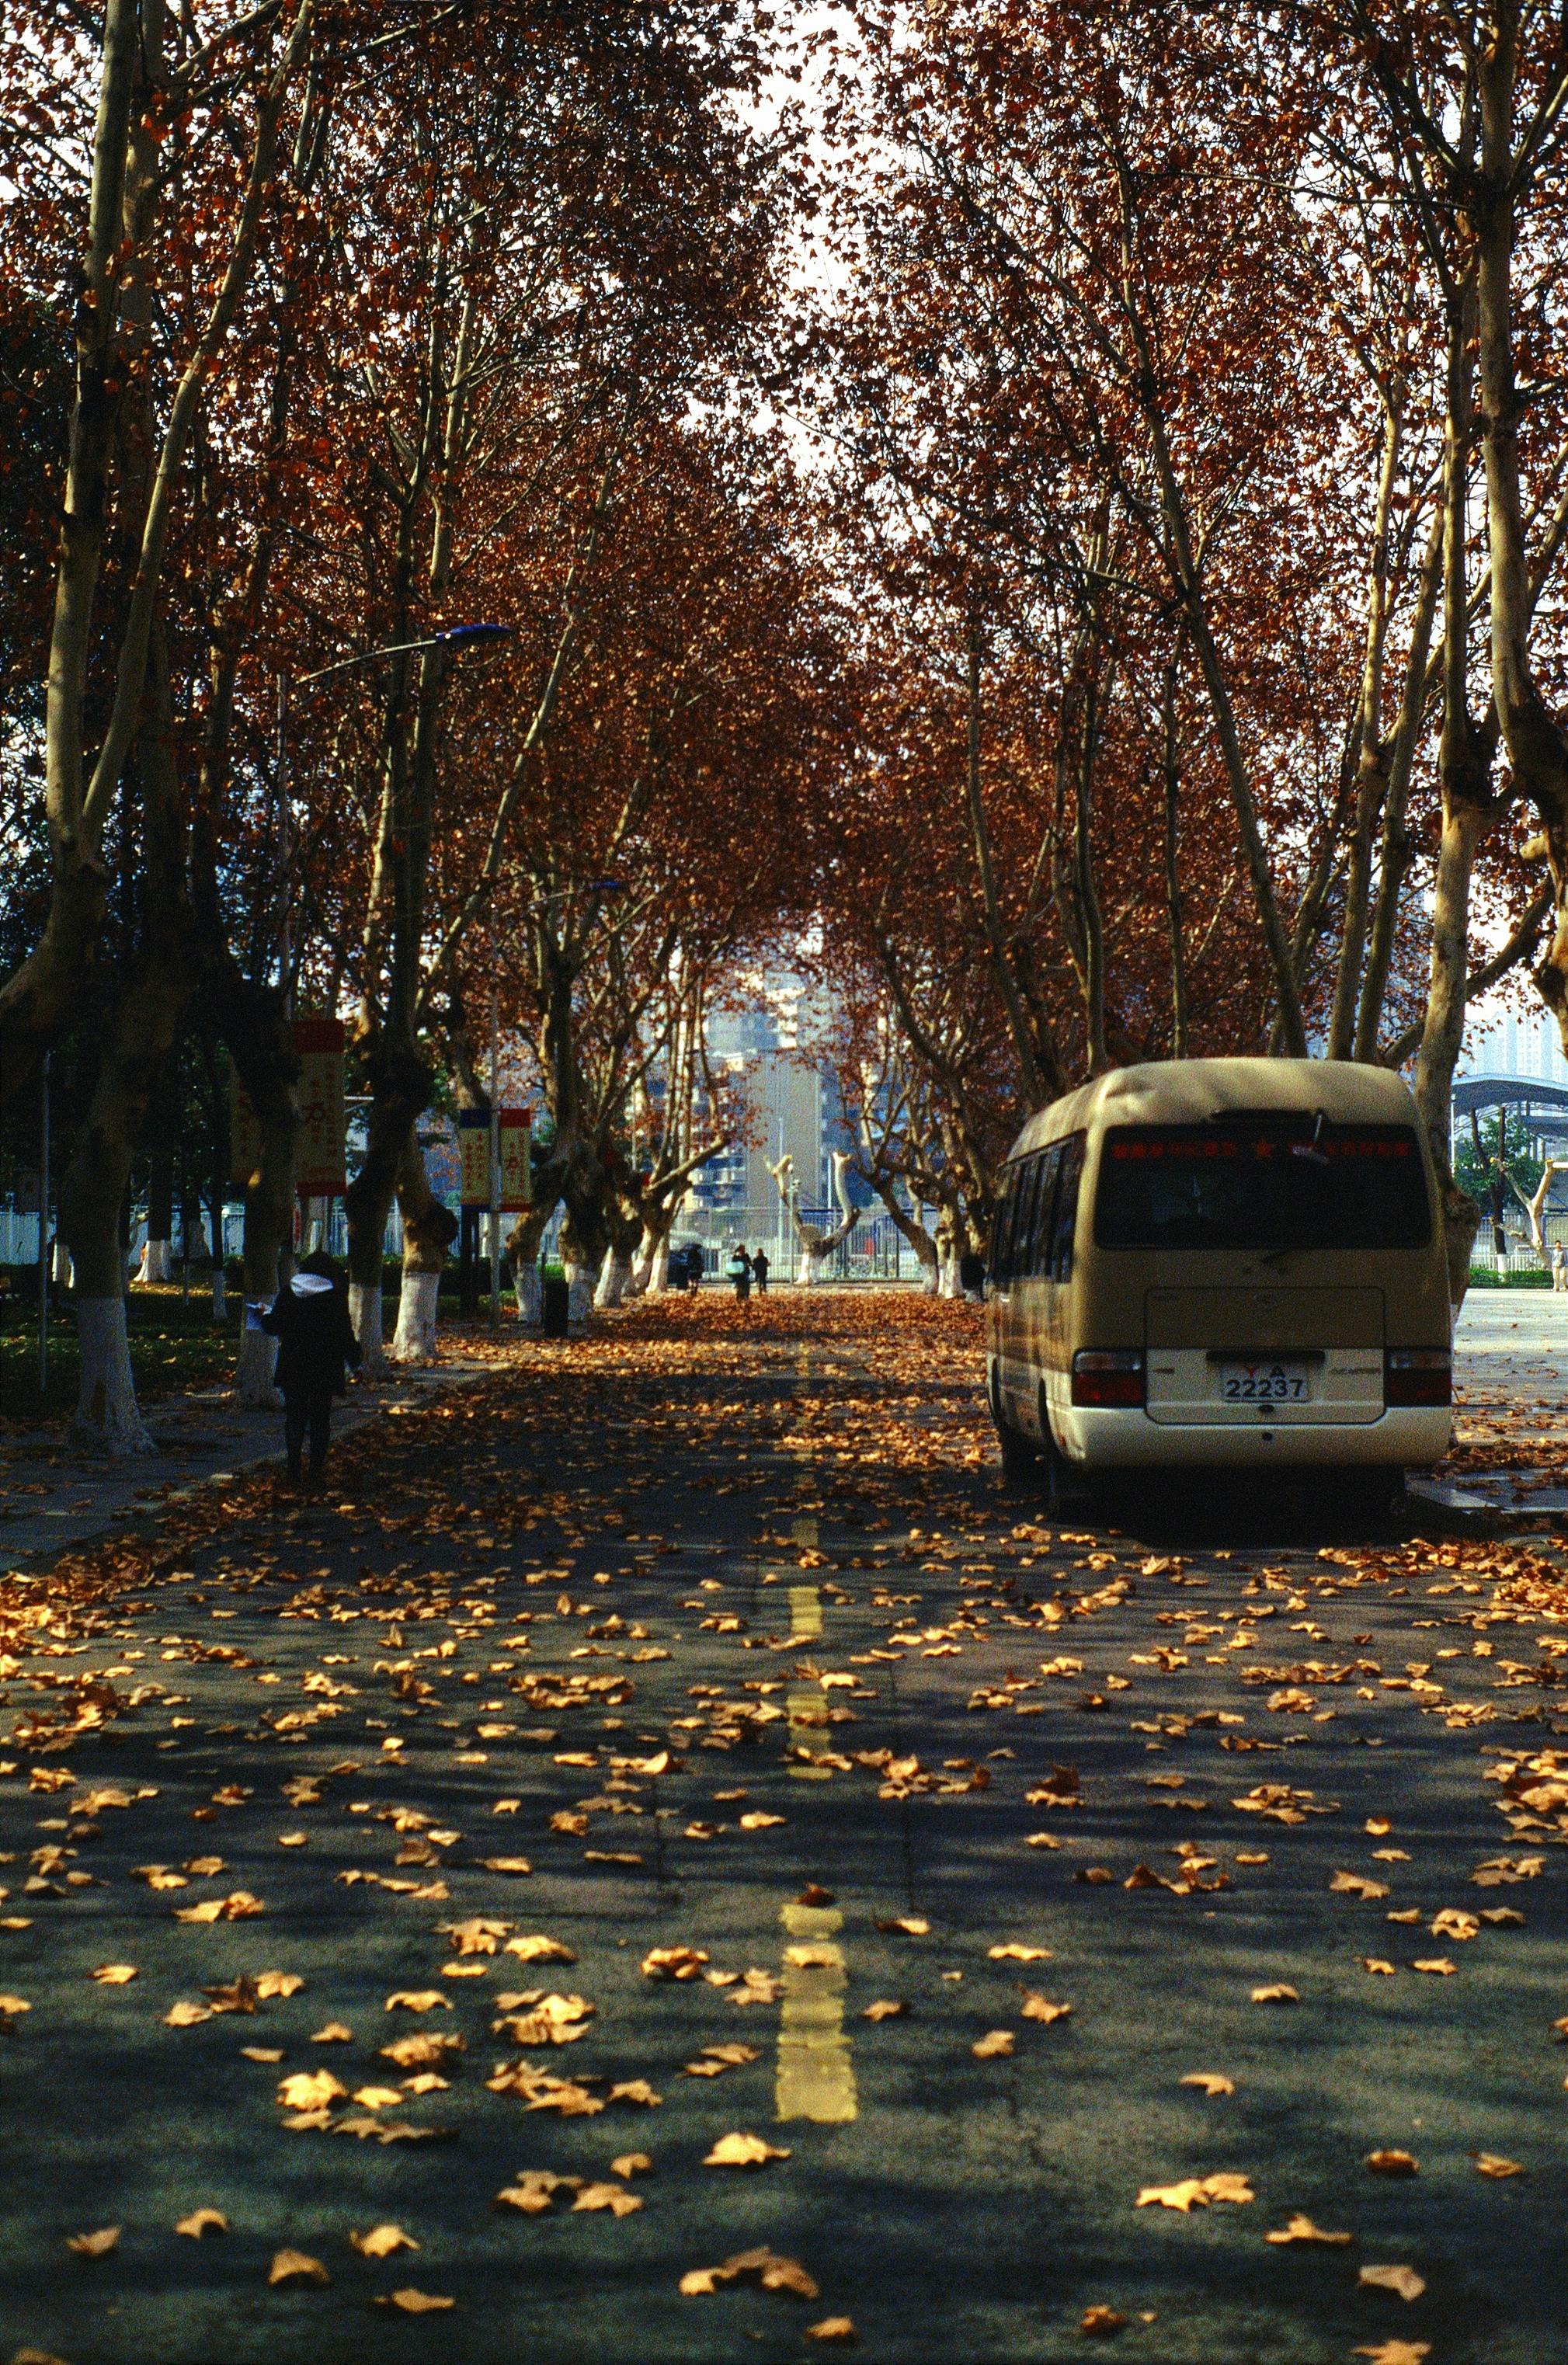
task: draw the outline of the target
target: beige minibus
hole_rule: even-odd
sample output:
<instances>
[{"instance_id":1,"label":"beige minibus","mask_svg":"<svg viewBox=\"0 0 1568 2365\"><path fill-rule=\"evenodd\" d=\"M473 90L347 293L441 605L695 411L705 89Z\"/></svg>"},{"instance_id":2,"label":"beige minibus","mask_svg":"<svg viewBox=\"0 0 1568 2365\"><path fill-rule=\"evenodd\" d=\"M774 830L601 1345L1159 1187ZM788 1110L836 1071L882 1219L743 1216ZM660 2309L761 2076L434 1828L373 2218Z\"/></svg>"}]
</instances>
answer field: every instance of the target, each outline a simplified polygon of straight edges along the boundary
<instances>
[{"instance_id":1,"label":"beige minibus","mask_svg":"<svg viewBox=\"0 0 1568 2365\"><path fill-rule=\"evenodd\" d=\"M1436 1173L1412 1095L1396 1073L1355 1063L1243 1058L1150 1063L1108 1072L1032 1117L1004 1167L988 1270L988 1393L1006 1468L1014 1475L1044 1466L1054 1496L1078 1476L1179 1465L1257 1470L1336 1464L1361 1473L1358 1493L1394 1496L1406 1468L1439 1459L1450 1439L1450 1311Z\"/></svg>"}]
</instances>

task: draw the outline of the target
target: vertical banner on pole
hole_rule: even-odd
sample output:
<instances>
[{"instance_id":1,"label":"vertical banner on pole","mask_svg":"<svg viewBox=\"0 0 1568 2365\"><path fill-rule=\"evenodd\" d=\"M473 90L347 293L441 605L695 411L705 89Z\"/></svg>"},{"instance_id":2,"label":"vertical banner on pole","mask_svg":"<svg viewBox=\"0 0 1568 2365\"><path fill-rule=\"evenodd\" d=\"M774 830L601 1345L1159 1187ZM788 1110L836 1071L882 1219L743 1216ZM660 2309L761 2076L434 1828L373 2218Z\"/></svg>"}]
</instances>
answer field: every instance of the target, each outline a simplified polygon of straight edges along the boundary
<instances>
[{"instance_id":1,"label":"vertical banner on pole","mask_svg":"<svg viewBox=\"0 0 1568 2365\"><path fill-rule=\"evenodd\" d=\"M301 1198L332 1198L346 1188L346 1115L344 1091L344 1027L334 1019L299 1019L293 1023L293 1040L301 1065L297 1089L302 1121L297 1146L297 1187ZM237 1072L231 1070L230 1095L230 1183L235 1190L247 1194L259 1183L263 1153L262 1132L249 1096Z\"/></svg>"},{"instance_id":2,"label":"vertical banner on pole","mask_svg":"<svg viewBox=\"0 0 1568 2365\"><path fill-rule=\"evenodd\" d=\"M502 1107L498 1113L500 1189L499 1208L502 1213L519 1213L527 1209L532 1201L531 1167L532 1111L527 1109Z\"/></svg>"},{"instance_id":3,"label":"vertical banner on pole","mask_svg":"<svg viewBox=\"0 0 1568 2365\"><path fill-rule=\"evenodd\" d=\"M489 1170L489 1119L487 1112L464 1109L457 1114L457 1134L460 1166L460 1202L466 1208L487 1209L490 1204Z\"/></svg>"},{"instance_id":4,"label":"vertical banner on pole","mask_svg":"<svg viewBox=\"0 0 1568 2365\"><path fill-rule=\"evenodd\" d=\"M302 1122L298 1142L297 1185L300 1196L331 1198L346 1189L346 1136L344 1086L344 1027L336 1019L298 1019L292 1026L295 1046L300 1060L299 1096Z\"/></svg>"}]
</instances>

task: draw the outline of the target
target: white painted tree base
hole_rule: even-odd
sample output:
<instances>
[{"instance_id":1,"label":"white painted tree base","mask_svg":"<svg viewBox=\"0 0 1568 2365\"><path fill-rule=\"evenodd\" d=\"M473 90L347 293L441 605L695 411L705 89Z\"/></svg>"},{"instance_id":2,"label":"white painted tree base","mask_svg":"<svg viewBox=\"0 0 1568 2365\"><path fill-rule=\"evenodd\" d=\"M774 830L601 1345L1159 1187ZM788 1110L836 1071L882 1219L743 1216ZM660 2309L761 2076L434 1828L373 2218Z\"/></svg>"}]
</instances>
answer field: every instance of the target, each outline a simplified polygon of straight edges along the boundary
<instances>
[{"instance_id":1,"label":"white painted tree base","mask_svg":"<svg viewBox=\"0 0 1568 2365\"><path fill-rule=\"evenodd\" d=\"M237 1403L257 1408L275 1408L281 1401L274 1378L278 1341L267 1333L247 1328L241 1330L236 1370L234 1393Z\"/></svg>"},{"instance_id":2,"label":"white painted tree base","mask_svg":"<svg viewBox=\"0 0 1568 2365\"><path fill-rule=\"evenodd\" d=\"M651 1298L661 1297L668 1293L669 1278L669 1245L667 1237L657 1241L645 1263L643 1294Z\"/></svg>"},{"instance_id":3,"label":"white painted tree base","mask_svg":"<svg viewBox=\"0 0 1568 2365\"><path fill-rule=\"evenodd\" d=\"M361 1377L379 1376L385 1373L386 1365L383 1336L382 1296L379 1285L362 1283L350 1280L349 1290L351 1325L361 1350Z\"/></svg>"},{"instance_id":4,"label":"white painted tree base","mask_svg":"<svg viewBox=\"0 0 1568 2365\"><path fill-rule=\"evenodd\" d=\"M150 1239L143 1245L140 1265L135 1278L139 1285L170 1283L174 1277L173 1242L166 1239L156 1240Z\"/></svg>"},{"instance_id":5,"label":"white painted tree base","mask_svg":"<svg viewBox=\"0 0 1568 2365\"><path fill-rule=\"evenodd\" d=\"M593 1284L590 1277L575 1270L568 1281L568 1304L567 1314L568 1327L580 1328L588 1323L593 1306Z\"/></svg>"},{"instance_id":6,"label":"white painted tree base","mask_svg":"<svg viewBox=\"0 0 1568 2365\"><path fill-rule=\"evenodd\" d=\"M594 1306L604 1311L619 1307L623 1301L633 1273L630 1258L612 1250L607 1250L593 1299Z\"/></svg>"},{"instance_id":7,"label":"white painted tree base","mask_svg":"<svg viewBox=\"0 0 1568 2365\"><path fill-rule=\"evenodd\" d=\"M802 1247L796 1279L800 1287L812 1287L817 1285L822 1277L823 1259L820 1253Z\"/></svg>"},{"instance_id":8,"label":"white painted tree base","mask_svg":"<svg viewBox=\"0 0 1568 2365\"><path fill-rule=\"evenodd\" d=\"M513 1283L518 1306L518 1320L522 1327L539 1328L542 1317L542 1280L537 1263L516 1261L513 1266Z\"/></svg>"},{"instance_id":9,"label":"white painted tree base","mask_svg":"<svg viewBox=\"0 0 1568 2365\"><path fill-rule=\"evenodd\" d=\"M405 1363L428 1363L435 1359L440 1275L435 1272L404 1271L401 1280L398 1320L390 1351L393 1361Z\"/></svg>"},{"instance_id":10,"label":"white painted tree base","mask_svg":"<svg viewBox=\"0 0 1568 2365\"><path fill-rule=\"evenodd\" d=\"M139 1412L129 1357L124 1297L106 1298L76 1298L75 1311L82 1362L79 1399L72 1431L73 1442L120 1458L156 1451Z\"/></svg>"},{"instance_id":11,"label":"white painted tree base","mask_svg":"<svg viewBox=\"0 0 1568 2365\"><path fill-rule=\"evenodd\" d=\"M942 1299L954 1300L961 1295L958 1276L958 1261L956 1256L944 1255L939 1261L939 1277L937 1294Z\"/></svg>"}]
</instances>

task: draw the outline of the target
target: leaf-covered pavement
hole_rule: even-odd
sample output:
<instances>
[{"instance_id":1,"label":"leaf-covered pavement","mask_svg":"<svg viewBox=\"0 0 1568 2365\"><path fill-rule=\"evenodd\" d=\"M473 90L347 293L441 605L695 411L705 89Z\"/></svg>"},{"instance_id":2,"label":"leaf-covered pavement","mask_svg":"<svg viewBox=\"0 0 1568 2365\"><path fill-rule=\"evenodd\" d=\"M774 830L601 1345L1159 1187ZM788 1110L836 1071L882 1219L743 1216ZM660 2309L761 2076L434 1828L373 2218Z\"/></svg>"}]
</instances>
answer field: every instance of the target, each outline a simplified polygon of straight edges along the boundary
<instances>
[{"instance_id":1,"label":"leaf-covered pavement","mask_svg":"<svg viewBox=\"0 0 1568 2365\"><path fill-rule=\"evenodd\" d=\"M510 1350L494 1377L348 1440L321 1502L300 1510L263 1475L5 1595L0 1640L0 2353L99 2359L788 2359L856 2342L866 2357L1239 2359L1539 2365L1561 2334L1562 1841L1568 1820L1560 1549L1355 1536L1264 1506L1147 1502L1065 1530L1000 1478L977 1401L978 1326L964 1309L826 1292L736 1311L716 1299L631 1315L588 1343Z\"/></svg>"}]
</instances>

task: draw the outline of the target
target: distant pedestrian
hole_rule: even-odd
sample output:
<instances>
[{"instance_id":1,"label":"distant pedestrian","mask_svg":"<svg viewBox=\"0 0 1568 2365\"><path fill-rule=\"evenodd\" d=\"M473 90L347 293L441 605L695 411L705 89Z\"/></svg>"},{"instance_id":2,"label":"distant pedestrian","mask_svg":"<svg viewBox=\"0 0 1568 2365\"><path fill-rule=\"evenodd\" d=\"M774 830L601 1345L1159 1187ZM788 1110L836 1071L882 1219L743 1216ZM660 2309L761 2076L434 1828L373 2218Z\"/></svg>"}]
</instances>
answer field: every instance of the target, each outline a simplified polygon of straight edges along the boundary
<instances>
[{"instance_id":1,"label":"distant pedestrian","mask_svg":"<svg viewBox=\"0 0 1568 2365\"><path fill-rule=\"evenodd\" d=\"M1554 1293L1568 1294L1568 1247L1560 1239L1553 1244L1551 1259L1551 1284Z\"/></svg>"},{"instance_id":2,"label":"distant pedestrian","mask_svg":"<svg viewBox=\"0 0 1568 2365\"><path fill-rule=\"evenodd\" d=\"M761 1245L751 1256L752 1275L759 1297L767 1295L771 1262Z\"/></svg>"},{"instance_id":3,"label":"distant pedestrian","mask_svg":"<svg viewBox=\"0 0 1568 2365\"><path fill-rule=\"evenodd\" d=\"M285 1429L289 1479L299 1483L307 1432L309 1440L308 1475L313 1484L321 1480L328 1453L332 1397L346 1392L345 1366L357 1369L362 1352L352 1328L346 1294L330 1257L318 1250L306 1257L292 1278L261 1318L263 1328L279 1341L275 1377L285 1401Z\"/></svg>"},{"instance_id":4,"label":"distant pedestrian","mask_svg":"<svg viewBox=\"0 0 1568 2365\"><path fill-rule=\"evenodd\" d=\"M733 1283L737 1303L744 1305L749 1300L752 1273L751 1261L743 1243L736 1243L731 1253L726 1269L727 1277Z\"/></svg>"},{"instance_id":5,"label":"distant pedestrian","mask_svg":"<svg viewBox=\"0 0 1568 2365\"><path fill-rule=\"evenodd\" d=\"M705 1276L705 1257L701 1245L691 1242L685 1252L684 1270L685 1283L689 1295L696 1295Z\"/></svg>"}]
</instances>

